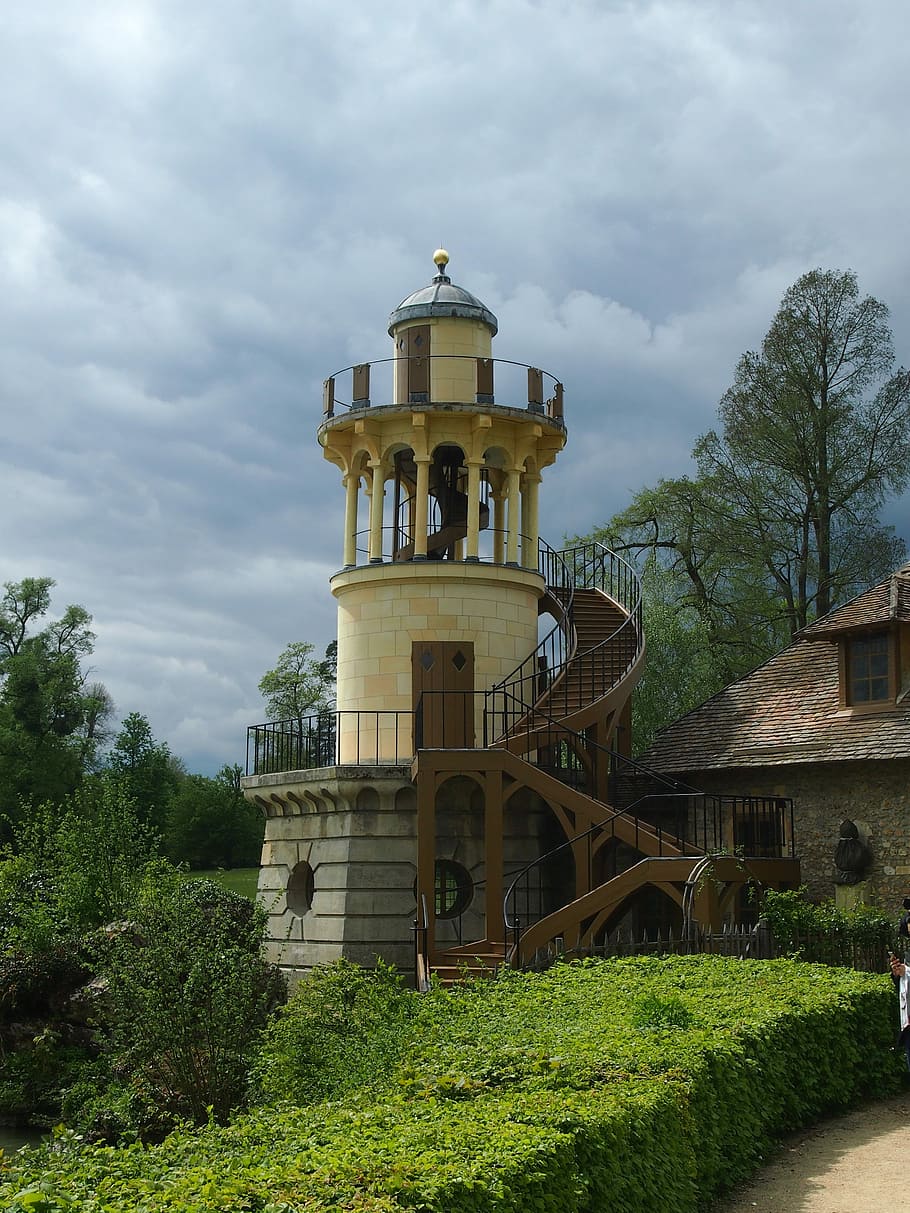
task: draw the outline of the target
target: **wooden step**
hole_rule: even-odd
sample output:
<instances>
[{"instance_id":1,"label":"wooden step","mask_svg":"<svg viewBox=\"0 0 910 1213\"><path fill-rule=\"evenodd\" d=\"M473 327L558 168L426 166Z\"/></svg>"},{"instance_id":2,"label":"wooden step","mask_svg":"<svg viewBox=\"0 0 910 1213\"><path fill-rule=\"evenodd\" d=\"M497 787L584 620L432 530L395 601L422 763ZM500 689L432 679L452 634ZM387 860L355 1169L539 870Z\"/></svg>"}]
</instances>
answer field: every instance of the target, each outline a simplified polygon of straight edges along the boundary
<instances>
[{"instance_id":1,"label":"wooden step","mask_svg":"<svg viewBox=\"0 0 910 1213\"><path fill-rule=\"evenodd\" d=\"M470 945L461 945L438 954L435 960L431 961L430 968L432 974L444 985L451 985L463 980L494 977L505 961L505 949L503 945L491 945L484 940L475 951Z\"/></svg>"}]
</instances>

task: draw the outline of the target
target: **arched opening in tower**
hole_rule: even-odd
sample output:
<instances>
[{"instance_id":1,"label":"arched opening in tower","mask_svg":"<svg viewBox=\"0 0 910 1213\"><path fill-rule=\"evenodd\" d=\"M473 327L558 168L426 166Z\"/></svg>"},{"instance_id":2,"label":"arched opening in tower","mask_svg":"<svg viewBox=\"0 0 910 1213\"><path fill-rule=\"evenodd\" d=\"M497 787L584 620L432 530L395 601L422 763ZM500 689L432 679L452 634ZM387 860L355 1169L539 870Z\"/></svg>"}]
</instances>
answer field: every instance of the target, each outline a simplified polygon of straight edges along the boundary
<instances>
[{"instance_id":1,"label":"arched opening in tower","mask_svg":"<svg viewBox=\"0 0 910 1213\"><path fill-rule=\"evenodd\" d=\"M468 535L469 519L468 473L463 450L455 444L442 444L433 451L427 481L426 526L426 559L431 560L459 560L464 558L464 541ZM414 558L416 529L420 524L420 512L418 508L418 467L412 448L396 451L394 458L394 561L406 561ZM489 526L489 480L485 469L481 469L479 480L478 527L482 531Z\"/></svg>"}]
</instances>

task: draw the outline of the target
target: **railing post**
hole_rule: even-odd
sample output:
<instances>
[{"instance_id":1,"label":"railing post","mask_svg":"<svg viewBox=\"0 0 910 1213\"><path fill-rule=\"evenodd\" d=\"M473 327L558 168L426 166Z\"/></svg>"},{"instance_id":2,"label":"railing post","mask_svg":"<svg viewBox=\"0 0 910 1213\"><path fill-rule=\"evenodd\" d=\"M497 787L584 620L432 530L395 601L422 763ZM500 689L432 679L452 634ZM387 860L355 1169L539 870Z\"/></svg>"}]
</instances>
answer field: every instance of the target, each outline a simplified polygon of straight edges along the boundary
<instances>
[{"instance_id":1,"label":"railing post","mask_svg":"<svg viewBox=\"0 0 910 1213\"><path fill-rule=\"evenodd\" d=\"M370 406L370 363L356 365L353 369L352 409L366 408Z\"/></svg>"}]
</instances>

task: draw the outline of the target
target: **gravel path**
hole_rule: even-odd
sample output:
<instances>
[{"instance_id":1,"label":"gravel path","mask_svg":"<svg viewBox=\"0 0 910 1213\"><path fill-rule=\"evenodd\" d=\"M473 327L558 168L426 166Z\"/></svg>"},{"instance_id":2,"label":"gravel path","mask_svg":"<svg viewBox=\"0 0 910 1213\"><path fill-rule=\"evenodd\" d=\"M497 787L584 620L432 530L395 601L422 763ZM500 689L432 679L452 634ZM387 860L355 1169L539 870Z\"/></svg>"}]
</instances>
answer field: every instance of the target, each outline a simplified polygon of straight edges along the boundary
<instances>
[{"instance_id":1,"label":"gravel path","mask_svg":"<svg viewBox=\"0 0 910 1213\"><path fill-rule=\"evenodd\" d=\"M896 1213L908 1200L905 1174L910 1156L910 1091L888 1100L865 1106L785 1139L779 1152L751 1183L712 1207L711 1213Z\"/></svg>"}]
</instances>

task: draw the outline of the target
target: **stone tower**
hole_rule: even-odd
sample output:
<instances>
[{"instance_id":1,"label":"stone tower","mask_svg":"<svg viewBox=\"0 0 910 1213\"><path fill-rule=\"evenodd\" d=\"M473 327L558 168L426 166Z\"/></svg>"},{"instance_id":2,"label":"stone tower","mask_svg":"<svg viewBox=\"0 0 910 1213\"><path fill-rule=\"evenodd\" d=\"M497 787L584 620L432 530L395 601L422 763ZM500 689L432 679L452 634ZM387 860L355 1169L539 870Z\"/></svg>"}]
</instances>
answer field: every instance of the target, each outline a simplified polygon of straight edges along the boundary
<instances>
[{"instance_id":1,"label":"stone tower","mask_svg":"<svg viewBox=\"0 0 910 1213\"><path fill-rule=\"evenodd\" d=\"M437 271L430 284L411 294L390 315L391 358L350 367L326 380L318 439L325 457L339 469L346 496L341 570L329 582L338 607L337 717L303 739L276 731L259 739L258 776L245 784L268 817L259 894L271 911L271 934L285 965L296 971L341 955L369 964L377 954L404 966L412 964L416 866L415 788L410 765L418 746L483 746L485 694L501 683L537 649L539 609L546 582L539 569L538 496L541 474L565 445L562 384L538 368L492 359L492 342L499 325L489 308L447 276L448 253L440 249L433 255ZM455 838L439 840L442 851L459 849Z\"/></svg>"},{"instance_id":2,"label":"stone tower","mask_svg":"<svg viewBox=\"0 0 910 1213\"><path fill-rule=\"evenodd\" d=\"M541 475L566 444L562 384L537 367L493 357L496 316L447 276L448 254L438 249L432 283L406 298L390 315L391 357L350 367L326 380L318 436L325 458L338 468L346 496L340 570L330 580L338 611L337 704L314 717L250 727L245 792L267 815L259 893L269 910L272 955L293 975L341 956L369 966L379 957L413 973L421 989L434 971L444 980L470 967L531 963L560 951L600 948L617 923L720 924L750 879L786 886L798 875L785 803L704 795L645 770L629 759L629 703L644 660L640 582L626 561L593 541L556 552L539 535ZM752 847L747 867L735 852Z\"/></svg>"}]
</instances>

